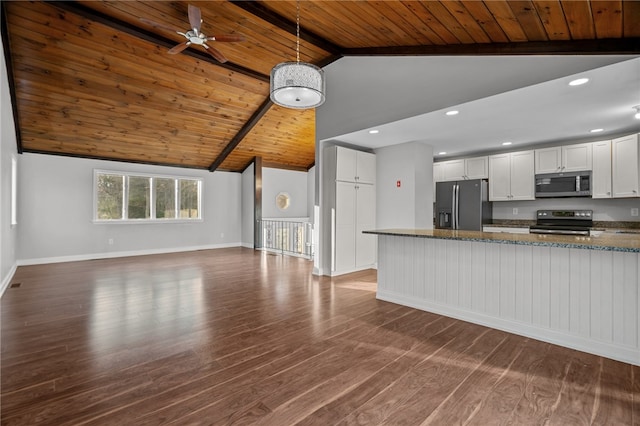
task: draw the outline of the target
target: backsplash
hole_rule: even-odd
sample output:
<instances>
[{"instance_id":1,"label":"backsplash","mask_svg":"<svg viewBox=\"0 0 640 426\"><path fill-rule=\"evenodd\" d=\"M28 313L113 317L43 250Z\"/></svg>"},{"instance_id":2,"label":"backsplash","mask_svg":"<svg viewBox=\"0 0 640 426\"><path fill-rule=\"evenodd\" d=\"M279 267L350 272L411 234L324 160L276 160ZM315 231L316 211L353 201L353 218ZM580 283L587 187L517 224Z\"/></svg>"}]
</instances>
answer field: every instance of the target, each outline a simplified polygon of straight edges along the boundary
<instances>
[{"instance_id":1,"label":"backsplash","mask_svg":"<svg viewBox=\"0 0 640 426\"><path fill-rule=\"evenodd\" d=\"M568 198L551 198L528 201L493 202L493 220L499 220L522 221L536 221L536 210L555 210L588 209L593 210L593 218L594 222L640 222L640 217L631 215L631 208L640 208L640 198L612 199ZM514 214L514 209L517 209L517 214Z\"/></svg>"}]
</instances>

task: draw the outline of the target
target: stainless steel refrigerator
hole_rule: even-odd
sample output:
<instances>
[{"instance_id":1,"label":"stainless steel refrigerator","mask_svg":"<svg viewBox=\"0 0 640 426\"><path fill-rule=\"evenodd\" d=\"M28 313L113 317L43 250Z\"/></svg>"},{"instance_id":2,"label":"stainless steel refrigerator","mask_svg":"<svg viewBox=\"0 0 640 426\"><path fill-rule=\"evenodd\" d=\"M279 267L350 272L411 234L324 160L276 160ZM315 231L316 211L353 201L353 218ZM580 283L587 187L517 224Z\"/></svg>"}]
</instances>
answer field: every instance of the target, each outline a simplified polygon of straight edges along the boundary
<instances>
[{"instance_id":1,"label":"stainless steel refrigerator","mask_svg":"<svg viewBox=\"0 0 640 426\"><path fill-rule=\"evenodd\" d=\"M488 199L488 181L479 179L477 180L469 180L445 182L436 182L436 200L435 204L436 224L436 228L441 229L448 229L471 230L481 231L483 224L492 222L492 206Z\"/></svg>"}]
</instances>

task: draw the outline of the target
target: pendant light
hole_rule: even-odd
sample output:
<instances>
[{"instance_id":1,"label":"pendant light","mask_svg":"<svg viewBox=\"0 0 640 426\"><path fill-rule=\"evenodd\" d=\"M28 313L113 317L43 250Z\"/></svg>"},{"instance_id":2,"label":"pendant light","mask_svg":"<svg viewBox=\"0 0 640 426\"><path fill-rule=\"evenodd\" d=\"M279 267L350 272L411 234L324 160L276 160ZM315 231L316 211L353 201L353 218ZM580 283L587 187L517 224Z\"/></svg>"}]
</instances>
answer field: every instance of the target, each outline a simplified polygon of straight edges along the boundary
<instances>
[{"instance_id":1,"label":"pendant light","mask_svg":"<svg viewBox=\"0 0 640 426\"><path fill-rule=\"evenodd\" d=\"M296 109L305 109L318 107L324 103L325 99L325 86L324 71L320 68L312 64L300 62L300 54L299 50L300 40L300 6L298 0L296 3L297 10L296 19L296 61L279 63L272 70L270 76L270 98L276 104L284 107Z\"/></svg>"}]
</instances>

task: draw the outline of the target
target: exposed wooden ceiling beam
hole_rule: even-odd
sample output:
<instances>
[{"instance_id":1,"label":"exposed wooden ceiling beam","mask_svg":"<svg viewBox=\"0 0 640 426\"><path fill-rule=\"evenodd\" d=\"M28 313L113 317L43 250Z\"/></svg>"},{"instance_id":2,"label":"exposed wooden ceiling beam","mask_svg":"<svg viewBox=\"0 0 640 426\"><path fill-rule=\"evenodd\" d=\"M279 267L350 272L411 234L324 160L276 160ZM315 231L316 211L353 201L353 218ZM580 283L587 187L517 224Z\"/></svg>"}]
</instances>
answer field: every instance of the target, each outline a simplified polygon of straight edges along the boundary
<instances>
[{"instance_id":1,"label":"exposed wooden ceiling beam","mask_svg":"<svg viewBox=\"0 0 640 426\"><path fill-rule=\"evenodd\" d=\"M244 138L255 126L266 113L273 104L270 98L268 96L249 119L221 152L211 165L208 171L214 172L240 143Z\"/></svg>"},{"instance_id":2,"label":"exposed wooden ceiling beam","mask_svg":"<svg viewBox=\"0 0 640 426\"><path fill-rule=\"evenodd\" d=\"M75 2L65 1L54 1L50 3L59 8L77 15L89 20L97 22L130 35L164 47L170 48L176 45L176 41L163 37L97 11ZM228 62L224 63L220 63L207 54L193 49L188 49L181 52L196 59L210 63L224 68L265 82L269 82L269 76L239 65Z\"/></svg>"},{"instance_id":3,"label":"exposed wooden ceiling beam","mask_svg":"<svg viewBox=\"0 0 640 426\"><path fill-rule=\"evenodd\" d=\"M88 159L105 161L124 162L156 166L170 167L195 169L196 170L206 170L208 168L189 165L163 162L156 162L139 160L116 158L85 154L77 154L65 152L54 151L35 149L24 149L25 153L43 154L57 156L76 158Z\"/></svg>"},{"instance_id":4,"label":"exposed wooden ceiling beam","mask_svg":"<svg viewBox=\"0 0 640 426\"><path fill-rule=\"evenodd\" d=\"M17 98L15 90L15 84L14 80L13 69L8 31L7 14L6 9L6 2L1 2L0 7L0 30L4 53L7 76L11 101L12 111L14 122L14 129L16 137L17 151L21 155L23 151L21 133L19 119L19 113L17 105Z\"/></svg>"},{"instance_id":5,"label":"exposed wooden ceiling beam","mask_svg":"<svg viewBox=\"0 0 640 426\"><path fill-rule=\"evenodd\" d=\"M560 41L526 42L471 44L414 46L399 46L364 48L347 48L343 50L344 56L381 56L460 55L609 55L640 54L640 38L623 38L621 39L607 39Z\"/></svg>"},{"instance_id":6,"label":"exposed wooden ceiling beam","mask_svg":"<svg viewBox=\"0 0 640 426\"><path fill-rule=\"evenodd\" d=\"M290 21L277 13L269 9L261 1L229 0L235 5L282 30L294 35L297 34L296 22ZM315 34L306 30L300 25L300 38L334 55L341 55L342 48Z\"/></svg>"}]
</instances>

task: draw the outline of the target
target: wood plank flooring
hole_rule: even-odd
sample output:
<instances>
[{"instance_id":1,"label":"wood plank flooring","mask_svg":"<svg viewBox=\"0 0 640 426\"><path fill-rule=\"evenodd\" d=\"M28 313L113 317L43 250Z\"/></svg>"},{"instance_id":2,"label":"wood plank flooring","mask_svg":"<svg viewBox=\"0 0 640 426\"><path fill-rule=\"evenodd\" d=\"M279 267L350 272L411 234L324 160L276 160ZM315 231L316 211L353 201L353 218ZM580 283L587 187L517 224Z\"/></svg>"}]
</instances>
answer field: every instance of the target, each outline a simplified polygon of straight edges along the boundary
<instances>
[{"instance_id":1,"label":"wood plank flooring","mask_svg":"<svg viewBox=\"0 0 640 426\"><path fill-rule=\"evenodd\" d=\"M375 299L376 271L367 271L336 278L311 276L312 263L301 259L271 255L242 248L19 267L10 287L1 299L1 425L158 425L162 424L367 425L541 424L558 425L640 425L640 367L633 366Z\"/></svg>"}]
</instances>

